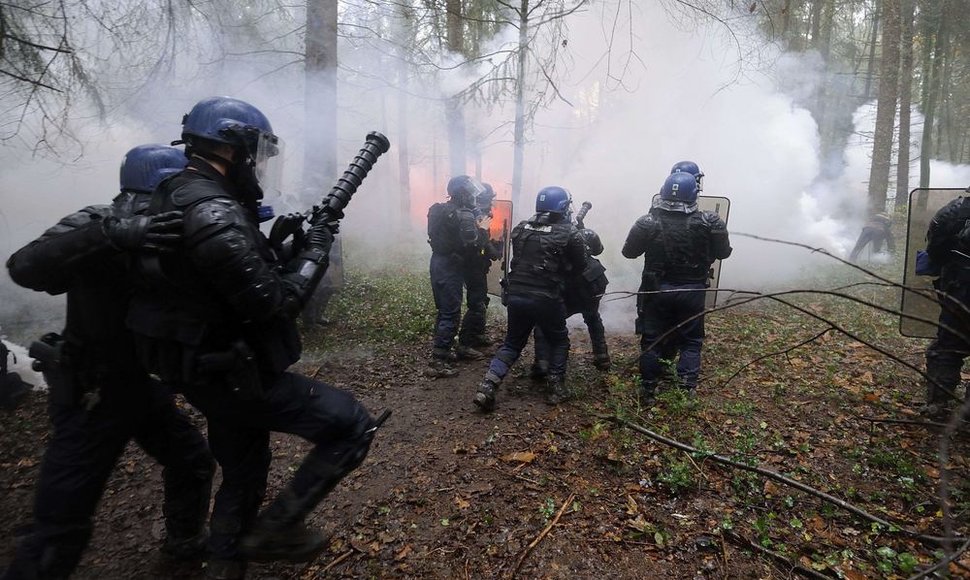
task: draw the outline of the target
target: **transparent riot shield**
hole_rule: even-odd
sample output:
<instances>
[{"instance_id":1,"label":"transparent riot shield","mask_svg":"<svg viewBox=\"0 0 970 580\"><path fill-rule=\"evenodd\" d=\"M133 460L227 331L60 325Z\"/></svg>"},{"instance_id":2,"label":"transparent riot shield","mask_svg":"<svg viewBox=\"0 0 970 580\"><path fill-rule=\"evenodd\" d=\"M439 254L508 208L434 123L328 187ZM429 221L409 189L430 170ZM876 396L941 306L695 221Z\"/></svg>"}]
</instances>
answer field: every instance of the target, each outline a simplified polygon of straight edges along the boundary
<instances>
[{"instance_id":1,"label":"transparent riot shield","mask_svg":"<svg viewBox=\"0 0 970 580\"><path fill-rule=\"evenodd\" d=\"M719 196L698 196L697 201L699 211L709 211L718 215L726 224L728 221L730 206L730 201L728 198ZM706 293L705 302L705 307L709 309L714 307L717 302L717 294L716 289L718 288L721 265L721 260L717 260L712 264L709 276L709 286L710 290ZM659 198L659 194L656 194L653 198L655 202Z\"/></svg>"},{"instance_id":2,"label":"transparent riot shield","mask_svg":"<svg viewBox=\"0 0 970 580\"><path fill-rule=\"evenodd\" d=\"M512 215L513 205L511 201L505 200L493 200L491 216L481 226L488 231L490 240L494 247L501 251L501 257L492 264L487 274L487 292L500 298L502 291L501 282L508 274L511 254L510 249L510 235L512 227Z\"/></svg>"},{"instance_id":3,"label":"transparent riot shield","mask_svg":"<svg viewBox=\"0 0 970 580\"><path fill-rule=\"evenodd\" d=\"M917 188L910 192L907 224L905 261L903 284L907 287L917 289L932 296L932 277L916 275L916 252L926 248L926 234L930 222L938 210L964 193L964 189ZM904 290L901 294L901 311L905 314L935 321L939 318L940 307L937 301L914 291ZM901 334L908 337L925 338L932 338L936 336L936 325L906 318L901 315L899 328Z\"/></svg>"}]
</instances>

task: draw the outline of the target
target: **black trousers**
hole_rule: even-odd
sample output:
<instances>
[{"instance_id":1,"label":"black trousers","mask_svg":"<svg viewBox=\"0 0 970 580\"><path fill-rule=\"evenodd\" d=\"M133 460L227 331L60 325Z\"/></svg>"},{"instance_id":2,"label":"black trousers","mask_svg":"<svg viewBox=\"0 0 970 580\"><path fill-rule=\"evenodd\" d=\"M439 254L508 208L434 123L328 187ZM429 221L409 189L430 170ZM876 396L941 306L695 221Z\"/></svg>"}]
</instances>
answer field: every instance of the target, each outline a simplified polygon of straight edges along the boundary
<instances>
[{"instance_id":1,"label":"black trousers","mask_svg":"<svg viewBox=\"0 0 970 580\"><path fill-rule=\"evenodd\" d=\"M82 405L52 402L59 398L52 392L49 413L52 424L51 438L43 458L37 483L31 531L21 541L4 579L39 578L47 579L66 578L73 572L92 534L92 519L108 478L129 441L134 439L141 448L163 466L165 497L163 508L168 535L186 537L201 532L207 518L214 464L204 437L176 407L170 390L145 377L137 382L102 384L100 401L89 410Z\"/></svg>"},{"instance_id":2,"label":"black trousers","mask_svg":"<svg viewBox=\"0 0 970 580\"><path fill-rule=\"evenodd\" d=\"M238 551L238 541L252 526L264 496L271 457L269 446L269 432L281 432L297 435L316 445L307 458L323 462L335 462L358 449L361 435L373 424L370 414L352 394L302 375L287 372L265 381L268 386L263 397L244 401L217 384L189 389L186 395L190 402L205 414L209 422L209 440L214 455L222 470L223 480L215 498L210 529L210 553L217 559L243 559ZM298 493L311 488L316 484L312 470L299 469L291 484Z\"/></svg>"}]
</instances>

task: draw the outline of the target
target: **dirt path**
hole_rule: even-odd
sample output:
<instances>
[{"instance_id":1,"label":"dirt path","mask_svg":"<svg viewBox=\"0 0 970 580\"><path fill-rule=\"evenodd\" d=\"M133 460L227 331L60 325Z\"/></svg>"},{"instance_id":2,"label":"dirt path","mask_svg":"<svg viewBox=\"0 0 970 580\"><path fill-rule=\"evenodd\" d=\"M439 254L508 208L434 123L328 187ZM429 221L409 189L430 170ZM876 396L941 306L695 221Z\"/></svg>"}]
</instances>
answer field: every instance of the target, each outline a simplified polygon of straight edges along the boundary
<instances>
[{"instance_id":1,"label":"dirt path","mask_svg":"<svg viewBox=\"0 0 970 580\"><path fill-rule=\"evenodd\" d=\"M581 394L575 402L552 408L525 373L528 357L522 359L500 393L496 412L487 416L475 412L470 400L487 362L463 362L458 378L431 380L423 377L425 344L327 353L319 358L307 355L299 370L355 391L375 414L387 406L395 412L378 436L368 460L329 497L311 519L335 534L329 550L311 564L252 566L251 578L398 577L465 578L493 577L602 578L786 577L791 570L724 540L720 533L723 522L741 518L742 509L769 511L771 503L757 486L752 493L765 506L740 506L732 491L731 475L694 463L696 483L688 494L657 483L663 451L597 420L598 415L612 412L608 390L636 372L634 336L610 336L616 367L610 374L593 370L584 333L574 333L569 380ZM158 560L157 549L162 535L160 470L131 446L111 479L100 509L93 541L77 573L78 578L138 578L199 577L198 567L173 567ZM33 482L46 437L45 399L38 393L17 413L0 415L0 563L11 558L14 530L28 521ZM275 494L308 449L303 441L276 434L269 495ZM733 392L706 401L698 415L708 417L713 410L734 403ZM719 416L707 421L713 430L733 423ZM783 403L772 412L791 414ZM832 423L815 421L823 433ZM675 435L679 425L668 425Z\"/></svg>"}]
</instances>

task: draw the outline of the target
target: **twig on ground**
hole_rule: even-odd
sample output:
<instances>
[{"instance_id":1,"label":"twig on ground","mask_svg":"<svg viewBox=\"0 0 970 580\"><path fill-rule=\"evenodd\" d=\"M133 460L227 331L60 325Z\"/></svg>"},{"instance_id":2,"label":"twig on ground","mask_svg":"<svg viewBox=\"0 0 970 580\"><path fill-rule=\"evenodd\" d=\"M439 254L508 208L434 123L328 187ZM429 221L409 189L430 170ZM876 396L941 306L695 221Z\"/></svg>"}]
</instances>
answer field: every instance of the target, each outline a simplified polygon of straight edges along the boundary
<instances>
[{"instance_id":1,"label":"twig on ground","mask_svg":"<svg viewBox=\"0 0 970 580\"><path fill-rule=\"evenodd\" d=\"M863 420L876 423L904 424L922 426L945 427L947 424L937 422L929 421L915 420L897 419L861 416L857 416L857 418Z\"/></svg>"},{"instance_id":2,"label":"twig on ground","mask_svg":"<svg viewBox=\"0 0 970 580\"><path fill-rule=\"evenodd\" d=\"M795 572L810 578L823 579L828 579L832 577L822 574L793 562L781 554L754 543L732 531L724 531L725 536L739 545L744 548L748 548L768 556L788 567L790 571Z\"/></svg>"},{"instance_id":3,"label":"twig on ground","mask_svg":"<svg viewBox=\"0 0 970 580\"><path fill-rule=\"evenodd\" d=\"M325 573L345 560L351 556L357 550L351 547L348 551L338 557L325 567L320 572Z\"/></svg>"},{"instance_id":4,"label":"twig on ground","mask_svg":"<svg viewBox=\"0 0 970 580\"><path fill-rule=\"evenodd\" d=\"M558 522L565 511L572 503L575 497L575 493L570 495L558 511L554 517L536 538L528 545L519 558L515 566L509 574L509 578L513 577L517 574L523 563L532 550L550 531Z\"/></svg>"},{"instance_id":5,"label":"twig on ground","mask_svg":"<svg viewBox=\"0 0 970 580\"><path fill-rule=\"evenodd\" d=\"M925 570L919 572L908 578L907 580L917 580L936 575L935 573L940 570L948 567L950 563L954 561L970 547L970 540L968 540L955 551L939 561L931 567Z\"/></svg>"},{"instance_id":6,"label":"twig on ground","mask_svg":"<svg viewBox=\"0 0 970 580\"><path fill-rule=\"evenodd\" d=\"M899 531L914 538L939 545L946 545L952 538L925 535L911 529L887 521L841 499L770 470L754 466L747 465L713 453L702 451L678 441L665 437L646 428L616 416L611 416L612 421L638 432L656 441L689 453L699 453L716 463L755 473L784 484L824 500L869 521L883 526L889 531Z\"/></svg>"}]
</instances>

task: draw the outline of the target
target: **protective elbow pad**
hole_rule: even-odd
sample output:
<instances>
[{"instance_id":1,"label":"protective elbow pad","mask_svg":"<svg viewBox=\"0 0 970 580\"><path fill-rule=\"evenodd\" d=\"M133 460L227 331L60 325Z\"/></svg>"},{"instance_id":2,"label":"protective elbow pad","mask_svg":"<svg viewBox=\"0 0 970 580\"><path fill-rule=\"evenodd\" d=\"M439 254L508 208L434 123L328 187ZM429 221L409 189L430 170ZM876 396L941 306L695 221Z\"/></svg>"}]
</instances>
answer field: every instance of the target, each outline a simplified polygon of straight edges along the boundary
<instances>
[{"instance_id":1,"label":"protective elbow pad","mask_svg":"<svg viewBox=\"0 0 970 580\"><path fill-rule=\"evenodd\" d=\"M311 247L306 249L290 261L286 266L283 278L290 290L301 306L305 304L313 294L326 272L329 265L329 254L320 249Z\"/></svg>"}]
</instances>

